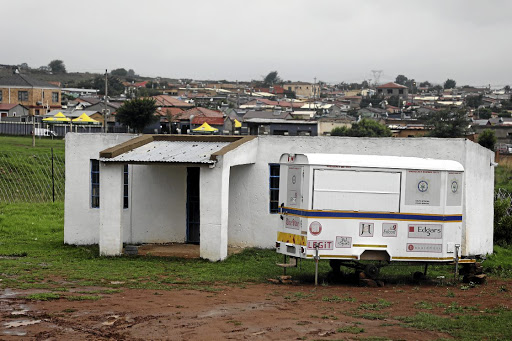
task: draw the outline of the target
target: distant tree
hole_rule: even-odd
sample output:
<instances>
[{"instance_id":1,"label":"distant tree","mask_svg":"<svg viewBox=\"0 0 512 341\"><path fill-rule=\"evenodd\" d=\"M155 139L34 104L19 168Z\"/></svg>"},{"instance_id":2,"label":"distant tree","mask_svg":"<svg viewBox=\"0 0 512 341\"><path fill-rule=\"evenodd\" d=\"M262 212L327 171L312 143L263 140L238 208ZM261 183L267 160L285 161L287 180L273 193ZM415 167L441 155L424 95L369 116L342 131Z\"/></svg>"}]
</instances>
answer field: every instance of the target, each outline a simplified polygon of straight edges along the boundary
<instances>
[{"instance_id":1,"label":"distant tree","mask_svg":"<svg viewBox=\"0 0 512 341\"><path fill-rule=\"evenodd\" d=\"M364 89L365 89L369 88L369 84L367 80L364 80L361 84L361 88Z\"/></svg>"},{"instance_id":2,"label":"distant tree","mask_svg":"<svg viewBox=\"0 0 512 341\"><path fill-rule=\"evenodd\" d=\"M437 92L438 95L440 95L443 89L443 87L441 85L437 85L432 88L432 89Z\"/></svg>"},{"instance_id":3,"label":"distant tree","mask_svg":"<svg viewBox=\"0 0 512 341\"><path fill-rule=\"evenodd\" d=\"M456 81L452 79L447 79L444 84L444 89L452 89L456 87Z\"/></svg>"},{"instance_id":4,"label":"distant tree","mask_svg":"<svg viewBox=\"0 0 512 341\"><path fill-rule=\"evenodd\" d=\"M157 108L155 99L149 98L136 98L131 100L124 102L122 106L118 108L117 112L116 117L120 122L134 129L139 133L142 133L143 129L148 125L156 121L157 117L155 116L155 112Z\"/></svg>"},{"instance_id":5,"label":"distant tree","mask_svg":"<svg viewBox=\"0 0 512 341\"><path fill-rule=\"evenodd\" d=\"M399 96L393 95L394 96L390 96L387 100L388 104L392 106L399 107L400 101L400 100Z\"/></svg>"},{"instance_id":6,"label":"distant tree","mask_svg":"<svg viewBox=\"0 0 512 341\"><path fill-rule=\"evenodd\" d=\"M380 96L375 94L369 97L363 97L361 100L360 104L360 108L365 108L369 106L371 103L372 107L378 107L382 101L384 99Z\"/></svg>"},{"instance_id":7,"label":"distant tree","mask_svg":"<svg viewBox=\"0 0 512 341\"><path fill-rule=\"evenodd\" d=\"M450 138L463 137L469 130L469 121L466 114L465 110L460 110L452 112L450 109L447 109L431 114L426 123L433 128L428 135L432 137L446 138Z\"/></svg>"},{"instance_id":8,"label":"distant tree","mask_svg":"<svg viewBox=\"0 0 512 341\"><path fill-rule=\"evenodd\" d=\"M159 95L163 93L159 90L145 87L143 88L138 88L135 93L137 97L149 97Z\"/></svg>"},{"instance_id":9,"label":"distant tree","mask_svg":"<svg viewBox=\"0 0 512 341\"><path fill-rule=\"evenodd\" d=\"M512 101L510 100L504 100L502 101L501 102L502 106L502 110L512 110Z\"/></svg>"},{"instance_id":10,"label":"distant tree","mask_svg":"<svg viewBox=\"0 0 512 341\"><path fill-rule=\"evenodd\" d=\"M492 115L492 110L487 108L482 108L477 110L478 116L481 119L490 119Z\"/></svg>"},{"instance_id":11,"label":"distant tree","mask_svg":"<svg viewBox=\"0 0 512 341\"><path fill-rule=\"evenodd\" d=\"M111 75L121 77L126 77L128 75L128 71L126 69L122 68L119 68L111 71Z\"/></svg>"},{"instance_id":12,"label":"distant tree","mask_svg":"<svg viewBox=\"0 0 512 341\"><path fill-rule=\"evenodd\" d=\"M110 76L108 78L108 96L117 96L123 93L125 89L124 85L121 82L118 77ZM92 87L99 90L100 95L105 95L105 80L104 76L98 76L93 79L92 83Z\"/></svg>"},{"instance_id":13,"label":"distant tree","mask_svg":"<svg viewBox=\"0 0 512 341\"><path fill-rule=\"evenodd\" d=\"M507 84L504 88L505 93L510 93L511 87L508 85Z\"/></svg>"},{"instance_id":14,"label":"distant tree","mask_svg":"<svg viewBox=\"0 0 512 341\"><path fill-rule=\"evenodd\" d=\"M429 88L433 86L432 85L429 81L425 81L420 83L420 87L425 87Z\"/></svg>"},{"instance_id":15,"label":"distant tree","mask_svg":"<svg viewBox=\"0 0 512 341\"><path fill-rule=\"evenodd\" d=\"M277 71L272 71L267 74L267 76L265 76L263 82L265 86L270 86L281 83L282 81L279 77Z\"/></svg>"},{"instance_id":16,"label":"distant tree","mask_svg":"<svg viewBox=\"0 0 512 341\"><path fill-rule=\"evenodd\" d=\"M406 83L408 80L409 79L405 76L400 74L400 75L397 76L395 80L395 83L402 85L406 85Z\"/></svg>"},{"instance_id":17,"label":"distant tree","mask_svg":"<svg viewBox=\"0 0 512 341\"><path fill-rule=\"evenodd\" d=\"M133 69L129 69L127 72L127 76L131 77L135 77L136 75Z\"/></svg>"},{"instance_id":18,"label":"distant tree","mask_svg":"<svg viewBox=\"0 0 512 341\"><path fill-rule=\"evenodd\" d=\"M474 96L467 96L465 99L466 105L473 108L478 108L481 104L482 106L483 100L482 102L483 95L476 95Z\"/></svg>"},{"instance_id":19,"label":"distant tree","mask_svg":"<svg viewBox=\"0 0 512 341\"><path fill-rule=\"evenodd\" d=\"M479 135L478 139L478 143L482 146L491 150L494 151L495 145L497 141L497 139L494 131L490 129L485 129Z\"/></svg>"},{"instance_id":20,"label":"distant tree","mask_svg":"<svg viewBox=\"0 0 512 341\"><path fill-rule=\"evenodd\" d=\"M347 134L348 128L345 126L339 126L341 127L336 127L331 130L331 135L334 136L348 136Z\"/></svg>"},{"instance_id":21,"label":"distant tree","mask_svg":"<svg viewBox=\"0 0 512 341\"><path fill-rule=\"evenodd\" d=\"M56 74L61 73L65 73L67 72L66 69L64 62L61 60L52 60L48 65L52 73Z\"/></svg>"},{"instance_id":22,"label":"distant tree","mask_svg":"<svg viewBox=\"0 0 512 341\"><path fill-rule=\"evenodd\" d=\"M372 120L366 119L362 119L361 121L352 124L351 128L343 127L339 127L335 128L331 131L331 135L336 136L366 137L388 137L392 136L390 129L384 125Z\"/></svg>"},{"instance_id":23,"label":"distant tree","mask_svg":"<svg viewBox=\"0 0 512 341\"><path fill-rule=\"evenodd\" d=\"M357 90L361 89L361 84L359 83L351 83L348 85L348 89L351 90Z\"/></svg>"}]
</instances>

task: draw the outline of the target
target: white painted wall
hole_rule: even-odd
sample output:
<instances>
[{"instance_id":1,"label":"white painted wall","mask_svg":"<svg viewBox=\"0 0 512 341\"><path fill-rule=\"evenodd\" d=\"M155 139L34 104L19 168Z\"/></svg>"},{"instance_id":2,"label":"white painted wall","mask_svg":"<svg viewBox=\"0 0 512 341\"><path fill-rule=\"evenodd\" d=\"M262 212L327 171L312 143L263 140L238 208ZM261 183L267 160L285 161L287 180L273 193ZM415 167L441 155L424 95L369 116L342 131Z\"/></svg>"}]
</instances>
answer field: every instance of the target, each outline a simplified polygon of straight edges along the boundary
<instances>
[{"instance_id":1,"label":"white painted wall","mask_svg":"<svg viewBox=\"0 0 512 341\"><path fill-rule=\"evenodd\" d=\"M165 165L129 165L129 208L121 211L122 242L136 243L184 242L186 238L186 168L181 166ZM91 185L90 180L90 159L99 159L99 152L105 149L122 143L136 136L131 134L85 134L67 133L66 138L66 183L64 240L66 244L86 245L99 243L100 215L100 209L91 207L90 198ZM100 199L100 208L105 203ZM100 186L105 183L100 180Z\"/></svg>"},{"instance_id":2,"label":"white painted wall","mask_svg":"<svg viewBox=\"0 0 512 341\"><path fill-rule=\"evenodd\" d=\"M121 254L123 246L122 216L123 210L123 164L117 164L100 162L99 166L100 186L100 215L99 244L100 254L106 256L113 256ZM108 200L102 200L101 193L108 193Z\"/></svg>"},{"instance_id":3,"label":"white painted wall","mask_svg":"<svg viewBox=\"0 0 512 341\"><path fill-rule=\"evenodd\" d=\"M132 134L90 134L68 133L65 138L66 142L65 151L66 168L65 171L65 203L64 226L64 242L68 244L77 244L81 245L96 244L99 242L99 232L100 216L98 208L91 208L90 196L91 192L90 173L90 159L99 159L99 152L105 149L119 144L129 140L136 136Z\"/></svg>"},{"instance_id":4,"label":"white painted wall","mask_svg":"<svg viewBox=\"0 0 512 341\"><path fill-rule=\"evenodd\" d=\"M187 172L186 167L170 165L131 165L131 184L129 209L125 210L129 213L124 219L125 241L133 243L151 243L182 242L186 241L186 180Z\"/></svg>"},{"instance_id":5,"label":"white painted wall","mask_svg":"<svg viewBox=\"0 0 512 341\"><path fill-rule=\"evenodd\" d=\"M277 214L269 214L269 163L278 163L282 153L327 153L408 156L454 160L460 162L466 169L464 214L467 231L462 251L464 255L483 254L492 252L494 168L490 166L490 162L494 157L492 152L470 141L462 139L408 138L360 138L338 137L302 137L260 136L258 140L257 164L231 168L231 172L228 241L231 246L247 246L270 247L274 246L276 235L276 226L282 222Z\"/></svg>"}]
</instances>

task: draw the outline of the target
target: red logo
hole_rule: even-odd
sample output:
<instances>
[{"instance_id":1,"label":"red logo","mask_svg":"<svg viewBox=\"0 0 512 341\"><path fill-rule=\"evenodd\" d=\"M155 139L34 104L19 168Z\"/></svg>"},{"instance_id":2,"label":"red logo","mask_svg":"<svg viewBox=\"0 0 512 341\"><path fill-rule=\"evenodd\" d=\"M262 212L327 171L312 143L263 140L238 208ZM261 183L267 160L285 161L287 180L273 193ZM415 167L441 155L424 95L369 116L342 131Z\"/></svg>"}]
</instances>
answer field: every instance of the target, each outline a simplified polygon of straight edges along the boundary
<instances>
[{"instance_id":1,"label":"red logo","mask_svg":"<svg viewBox=\"0 0 512 341\"><path fill-rule=\"evenodd\" d=\"M319 235L322 231L322 226L319 222L315 221L311 223L309 227L309 230L312 235Z\"/></svg>"},{"instance_id":2,"label":"red logo","mask_svg":"<svg viewBox=\"0 0 512 341\"><path fill-rule=\"evenodd\" d=\"M414 226L409 226L409 232L415 232L415 230Z\"/></svg>"},{"instance_id":3,"label":"red logo","mask_svg":"<svg viewBox=\"0 0 512 341\"><path fill-rule=\"evenodd\" d=\"M411 244L410 245L409 243L408 248L410 251L414 250L414 246Z\"/></svg>"}]
</instances>

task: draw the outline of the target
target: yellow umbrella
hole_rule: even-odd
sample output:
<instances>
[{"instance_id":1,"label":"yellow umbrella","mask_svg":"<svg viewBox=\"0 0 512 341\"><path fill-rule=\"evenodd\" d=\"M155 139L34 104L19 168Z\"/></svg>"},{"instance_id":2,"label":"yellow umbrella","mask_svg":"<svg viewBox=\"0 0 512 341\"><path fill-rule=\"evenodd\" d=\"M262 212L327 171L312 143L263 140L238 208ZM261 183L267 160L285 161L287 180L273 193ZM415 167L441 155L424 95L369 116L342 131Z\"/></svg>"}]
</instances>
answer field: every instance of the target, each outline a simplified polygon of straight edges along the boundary
<instances>
[{"instance_id":1,"label":"yellow umbrella","mask_svg":"<svg viewBox=\"0 0 512 341\"><path fill-rule=\"evenodd\" d=\"M52 117L47 118L43 119L43 122L50 123L55 123L70 122L71 120L65 116L62 112L60 112L58 113Z\"/></svg>"},{"instance_id":2,"label":"yellow umbrella","mask_svg":"<svg viewBox=\"0 0 512 341\"><path fill-rule=\"evenodd\" d=\"M91 118L85 113L83 113L83 114L76 118L72 120L72 123L75 124L85 124L83 125L90 124L94 124L92 125L100 124L100 122Z\"/></svg>"},{"instance_id":3,"label":"yellow umbrella","mask_svg":"<svg viewBox=\"0 0 512 341\"><path fill-rule=\"evenodd\" d=\"M193 129L193 131L198 132L216 132L219 130L217 129L212 127L206 122L204 122L200 127Z\"/></svg>"},{"instance_id":4,"label":"yellow umbrella","mask_svg":"<svg viewBox=\"0 0 512 341\"><path fill-rule=\"evenodd\" d=\"M234 121L235 128L241 128L242 126L241 122L239 122L236 118Z\"/></svg>"}]
</instances>

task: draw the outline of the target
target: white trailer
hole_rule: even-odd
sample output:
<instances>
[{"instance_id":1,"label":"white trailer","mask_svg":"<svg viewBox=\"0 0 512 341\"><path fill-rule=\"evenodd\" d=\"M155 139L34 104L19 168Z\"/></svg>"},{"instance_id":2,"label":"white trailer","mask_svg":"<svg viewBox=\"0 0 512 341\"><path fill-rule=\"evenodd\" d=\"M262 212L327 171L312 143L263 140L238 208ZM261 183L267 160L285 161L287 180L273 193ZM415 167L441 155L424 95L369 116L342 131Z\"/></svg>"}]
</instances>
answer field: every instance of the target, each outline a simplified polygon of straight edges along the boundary
<instances>
[{"instance_id":1,"label":"white trailer","mask_svg":"<svg viewBox=\"0 0 512 341\"><path fill-rule=\"evenodd\" d=\"M282 222L278 229L276 247L278 253L298 259L328 259L339 267L341 261L356 262L363 260L381 261L435 262L452 262L472 255L461 255L463 219L463 195L464 167L456 161L394 156L326 154L282 154L280 161L280 188L279 199ZM378 272L378 268L369 269L375 276ZM473 262L470 258L461 262Z\"/></svg>"}]
</instances>

